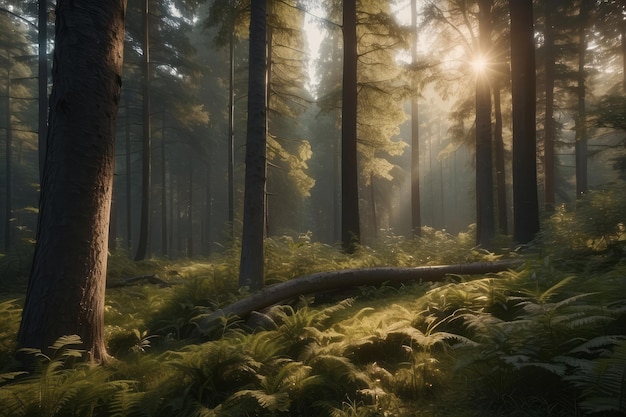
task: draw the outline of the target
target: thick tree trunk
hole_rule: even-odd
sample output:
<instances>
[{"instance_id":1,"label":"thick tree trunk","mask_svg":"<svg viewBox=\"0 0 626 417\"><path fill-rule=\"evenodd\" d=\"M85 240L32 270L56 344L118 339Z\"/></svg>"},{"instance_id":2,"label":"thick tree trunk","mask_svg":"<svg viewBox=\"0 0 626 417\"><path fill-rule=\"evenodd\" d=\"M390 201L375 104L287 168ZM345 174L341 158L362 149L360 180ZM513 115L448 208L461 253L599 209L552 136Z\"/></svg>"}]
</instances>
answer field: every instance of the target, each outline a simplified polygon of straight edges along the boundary
<instances>
[{"instance_id":1,"label":"thick tree trunk","mask_svg":"<svg viewBox=\"0 0 626 417\"><path fill-rule=\"evenodd\" d=\"M242 243L240 266L239 285L249 287L253 290L257 290L263 287L264 275L264 246L266 182L266 30L266 2L262 0L251 2L248 93L248 114L245 165L246 163Z\"/></svg>"},{"instance_id":2,"label":"thick tree trunk","mask_svg":"<svg viewBox=\"0 0 626 417\"><path fill-rule=\"evenodd\" d=\"M106 281L107 243L114 165L114 147L116 118L120 94L124 36L124 16L126 4L125 0L101 0L97 2L77 2L69 0L58 0L56 8L56 39L54 56L53 89L50 99L50 114L46 155L40 199L40 211L35 252L18 339L20 348L34 348L46 351L60 336L76 334L81 337L84 348L91 359L98 361L106 358L103 330L104 294Z\"/></svg>"},{"instance_id":3,"label":"thick tree trunk","mask_svg":"<svg viewBox=\"0 0 626 417\"><path fill-rule=\"evenodd\" d=\"M496 173L497 207L498 227L501 234L508 235L508 226L506 182L505 153L502 129L503 129L502 114L501 93L500 83L498 79L495 83L493 91L495 120L494 129L494 154Z\"/></svg>"},{"instance_id":4,"label":"thick tree trunk","mask_svg":"<svg viewBox=\"0 0 626 417\"><path fill-rule=\"evenodd\" d=\"M345 0L343 4L343 46L344 50L342 104L342 135L341 158L341 177L342 183L341 190L342 198L341 207L342 213L341 217L342 243L347 253L352 253L360 242L360 231L358 185L357 147L357 62L358 58L357 49L356 24L356 0Z\"/></svg>"},{"instance_id":5,"label":"thick tree trunk","mask_svg":"<svg viewBox=\"0 0 626 417\"><path fill-rule=\"evenodd\" d=\"M476 182L477 216L477 244L488 248L495 235L494 201L493 188L493 167L491 127L491 96L488 75L485 70L476 74ZM487 52L490 48L491 40L491 29L490 25L491 13L491 0L480 0L479 5L479 32L480 45L479 52L483 58L487 58Z\"/></svg>"},{"instance_id":6,"label":"thick tree trunk","mask_svg":"<svg viewBox=\"0 0 626 417\"><path fill-rule=\"evenodd\" d=\"M260 311L277 303L307 294L365 286L396 285L412 281L421 282L435 282L445 280L447 275L464 275L493 273L507 270L519 266L522 262L516 259L490 263L475 263L407 268L387 267L342 270L318 273L293 279L288 281L269 286L254 294L217 311L199 321L199 333L207 332L220 318L233 316L244 318L254 311Z\"/></svg>"},{"instance_id":7,"label":"thick tree trunk","mask_svg":"<svg viewBox=\"0 0 626 417\"><path fill-rule=\"evenodd\" d=\"M519 243L527 243L531 241L539 230L539 219L537 189L536 158L536 125L535 58L532 1L510 0L511 30L511 66L513 117L513 189L514 211L514 240Z\"/></svg>"}]
</instances>

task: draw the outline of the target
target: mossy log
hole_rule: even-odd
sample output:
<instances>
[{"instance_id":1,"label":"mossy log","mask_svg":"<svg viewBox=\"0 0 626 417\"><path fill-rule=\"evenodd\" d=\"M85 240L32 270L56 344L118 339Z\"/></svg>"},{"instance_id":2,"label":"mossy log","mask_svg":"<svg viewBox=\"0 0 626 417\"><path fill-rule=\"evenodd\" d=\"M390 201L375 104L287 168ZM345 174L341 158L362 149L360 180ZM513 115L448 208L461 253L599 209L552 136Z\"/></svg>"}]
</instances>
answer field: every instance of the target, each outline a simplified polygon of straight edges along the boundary
<instances>
[{"instance_id":1,"label":"mossy log","mask_svg":"<svg viewBox=\"0 0 626 417\"><path fill-rule=\"evenodd\" d=\"M341 270L317 273L296 278L269 286L219 310L197 321L199 333L206 333L220 318L235 316L241 318L245 318L255 311L260 311L275 304L302 295L362 286L378 286L384 284L395 285L413 281L418 282L433 282L444 281L447 275L473 275L499 272L520 266L522 260L502 260L502 261L433 266L413 267L383 267Z\"/></svg>"}]
</instances>

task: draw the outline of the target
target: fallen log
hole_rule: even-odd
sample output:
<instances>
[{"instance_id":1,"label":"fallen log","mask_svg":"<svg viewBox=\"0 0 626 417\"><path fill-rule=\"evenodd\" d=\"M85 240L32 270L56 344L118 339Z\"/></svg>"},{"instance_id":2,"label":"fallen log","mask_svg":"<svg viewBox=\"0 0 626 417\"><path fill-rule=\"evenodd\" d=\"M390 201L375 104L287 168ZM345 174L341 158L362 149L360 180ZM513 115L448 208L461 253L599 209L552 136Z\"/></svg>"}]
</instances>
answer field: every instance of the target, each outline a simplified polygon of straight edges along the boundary
<instances>
[{"instance_id":1,"label":"fallen log","mask_svg":"<svg viewBox=\"0 0 626 417\"><path fill-rule=\"evenodd\" d=\"M486 262L449 265L414 267L381 267L357 269L350 269L317 273L296 278L269 286L249 296L201 318L197 322L199 333L206 334L216 322L225 317L235 316L241 318L245 318L255 311L259 311L285 300L307 294L316 293L332 290L338 290L361 286L376 286L384 284L394 285L412 281L423 282L432 282L443 281L447 275L473 275L500 272L520 266L524 261L515 259L492 262Z\"/></svg>"},{"instance_id":2,"label":"fallen log","mask_svg":"<svg viewBox=\"0 0 626 417\"><path fill-rule=\"evenodd\" d=\"M163 286L170 287L171 284L158 277L154 274L147 274L145 275L136 276L114 281L107 281L107 288L119 288L123 287L137 284L141 281L146 281L152 284L157 284Z\"/></svg>"}]
</instances>

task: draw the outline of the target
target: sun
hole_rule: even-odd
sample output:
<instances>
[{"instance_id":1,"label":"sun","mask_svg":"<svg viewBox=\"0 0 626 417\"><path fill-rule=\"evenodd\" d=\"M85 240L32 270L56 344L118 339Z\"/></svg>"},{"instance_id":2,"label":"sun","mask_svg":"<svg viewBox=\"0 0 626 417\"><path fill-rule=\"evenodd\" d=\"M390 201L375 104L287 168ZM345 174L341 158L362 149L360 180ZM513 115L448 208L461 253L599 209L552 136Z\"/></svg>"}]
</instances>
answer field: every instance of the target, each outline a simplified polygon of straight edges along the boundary
<instances>
[{"instance_id":1,"label":"sun","mask_svg":"<svg viewBox=\"0 0 626 417\"><path fill-rule=\"evenodd\" d=\"M474 58L471 62L471 64L475 72L479 73L483 72L487 69L488 63L487 59L484 56L480 55Z\"/></svg>"}]
</instances>

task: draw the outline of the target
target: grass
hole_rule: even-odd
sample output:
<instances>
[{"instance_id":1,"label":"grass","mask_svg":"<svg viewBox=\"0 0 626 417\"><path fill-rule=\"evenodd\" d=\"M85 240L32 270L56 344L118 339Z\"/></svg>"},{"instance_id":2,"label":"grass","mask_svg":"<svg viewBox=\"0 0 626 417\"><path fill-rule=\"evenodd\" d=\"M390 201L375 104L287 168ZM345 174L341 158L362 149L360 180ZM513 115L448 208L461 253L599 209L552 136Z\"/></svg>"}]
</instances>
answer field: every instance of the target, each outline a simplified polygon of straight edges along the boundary
<instances>
[{"instance_id":1,"label":"grass","mask_svg":"<svg viewBox=\"0 0 626 417\"><path fill-rule=\"evenodd\" d=\"M105 319L108 348L117 360L100 367L74 362L77 355L71 338L60 339L51 358L32 351L38 368L29 374L14 371L15 338L21 313L19 284L0 297L0 416L431 416L617 416L626 414L626 263L622 251L623 193L608 190L589 197L574 213L559 209L544 225L542 236L524 256L527 262L520 269L484 276L453 276L447 282L361 288L354 292L321 297L309 296L265 311L258 321L226 321L209 340L194 337L195 319L246 295L236 287L236 246L219 258L203 261L166 262L156 259L140 263L129 262L123 253L111 256L110 280L153 272L173 285L165 287L150 284L111 289L107 294ZM492 260L512 253L493 254L473 248L471 233L454 236L426 229L419 240L390 235L373 248L362 247L355 256L346 256L336 248L302 239L280 238L268 240L266 266L269 283L324 270L390 265L407 266ZM581 219L604 216L602 223L582 224Z\"/></svg>"}]
</instances>

